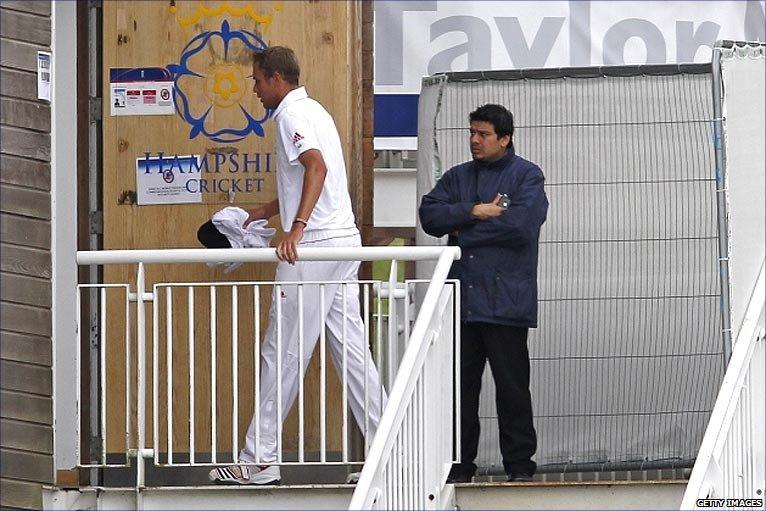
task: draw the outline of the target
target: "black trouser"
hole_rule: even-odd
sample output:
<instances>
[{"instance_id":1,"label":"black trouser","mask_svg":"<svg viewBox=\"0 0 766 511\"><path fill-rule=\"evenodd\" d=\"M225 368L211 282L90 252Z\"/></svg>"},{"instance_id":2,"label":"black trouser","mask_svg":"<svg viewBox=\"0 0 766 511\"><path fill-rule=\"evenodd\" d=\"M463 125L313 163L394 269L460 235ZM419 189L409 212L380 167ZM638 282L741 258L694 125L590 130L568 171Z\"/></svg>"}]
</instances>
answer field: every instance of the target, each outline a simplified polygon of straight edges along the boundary
<instances>
[{"instance_id":1,"label":"black trouser","mask_svg":"<svg viewBox=\"0 0 766 511\"><path fill-rule=\"evenodd\" d=\"M531 396L529 388L530 368L527 340L528 329L481 322L461 322L461 464L454 469L472 474L476 467L473 463L477 454L480 430L478 414L482 375L488 359L496 388L496 404L499 424L500 448L506 473L534 474L536 465L531 459L536 450L537 439L533 423Z\"/></svg>"}]
</instances>

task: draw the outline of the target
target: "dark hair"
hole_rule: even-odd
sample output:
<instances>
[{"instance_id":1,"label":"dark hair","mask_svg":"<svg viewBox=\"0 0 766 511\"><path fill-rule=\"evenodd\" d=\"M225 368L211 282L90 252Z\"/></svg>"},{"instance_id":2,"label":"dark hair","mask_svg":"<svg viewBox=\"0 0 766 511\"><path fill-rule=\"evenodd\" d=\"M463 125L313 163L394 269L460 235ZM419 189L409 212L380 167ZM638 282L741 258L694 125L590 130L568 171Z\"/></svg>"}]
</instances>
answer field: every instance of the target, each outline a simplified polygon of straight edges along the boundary
<instances>
[{"instance_id":1,"label":"dark hair","mask_svg":"<svg viewBox=\"0 0 766 511\"><path fill-rule=\"evenodd\" d=\"M293 50L287 47L281 46L274 46L260 52L253 52L253 62L258 64L261 69L267 77L272 77L278 71L286 82L297 85L299 81L300 71L298 60Z\"/></svg>"},{"instance_id":2,"label":"dark hair","mask_svg":"<svg viewBox=\"0 0 766 511\"><path fill-rule=\"evenodd\" d=\"M508 135L512 138L514 130L513 116L511 112L501 105L493 104L485 104L469 114L469 118L470 122L480 121L487 122L493 125L498 138Z\"/></svg>"}]
</instances>

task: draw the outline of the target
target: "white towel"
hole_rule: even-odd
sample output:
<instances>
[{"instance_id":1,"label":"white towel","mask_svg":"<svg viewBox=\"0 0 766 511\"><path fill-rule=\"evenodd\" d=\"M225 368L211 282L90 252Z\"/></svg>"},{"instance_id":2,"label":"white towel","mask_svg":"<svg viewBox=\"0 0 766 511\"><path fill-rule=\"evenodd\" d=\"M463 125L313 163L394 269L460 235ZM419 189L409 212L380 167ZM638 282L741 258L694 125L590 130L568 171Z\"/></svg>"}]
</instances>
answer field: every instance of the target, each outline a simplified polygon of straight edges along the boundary
<instances>
[{"instance_id":1,"label":"white towel","mask_svg":"<svg viewBox=\"0 0 766 511\"><path fill-rule=\"evenodd\" d=\"M244 209L237 207L226 207L213 215L212 222L217 229L227 238L233 248L265 248L270 246L270 242L276 232L275 228L266 227L267 221L262 219L251 222L245 229L243 225L249 214ZM243 263L230 263L223 273L228 273L239 267ZM221 263L208 263L211 267Z\"/></svg>"}]
</instances>

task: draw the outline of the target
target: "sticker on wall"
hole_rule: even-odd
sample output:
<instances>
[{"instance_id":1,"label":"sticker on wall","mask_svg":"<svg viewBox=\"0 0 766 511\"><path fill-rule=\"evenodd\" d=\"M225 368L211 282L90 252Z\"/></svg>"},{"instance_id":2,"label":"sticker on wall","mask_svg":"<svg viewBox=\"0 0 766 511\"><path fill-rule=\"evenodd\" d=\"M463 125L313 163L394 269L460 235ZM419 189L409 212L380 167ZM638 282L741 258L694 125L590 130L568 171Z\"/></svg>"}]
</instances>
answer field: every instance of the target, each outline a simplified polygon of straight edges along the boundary
<instances>
[{"instance_id":1,"label":"sticker on wall","mask_svg":"<svg viewBox=\"0 0 766 511\"><path fill-rule=\"evenodd\" d=\"M51 73L52 69L51 62L51 52L37 51L37 97L42 100L51 101Z\"/></svg>"},{"instance_id":2,"label":"sticker on wall","mask_svg":"<svg viewBox=\"0 0 766 511\"><path fill-rule=\"evenodd\" d=\"M160 67L151 67L147 68L110 68L110 107L112 116L159 115L175 115L175 109L173 90L173 78L167 69Z\"/></svg>"},{"instance_id":3,"label":"sticker on wall","mask_svg":"<svg viewBox=\"0 0 766 511\"><path fill-rule=\"evenodd\" d=\"M164 156L148 156L136 159L136 173L137 201L138 205L201 203L202 199L200 188L197 184L201 165L201 158L197 155L165 157Z\"/></svg>"}]
</instances>

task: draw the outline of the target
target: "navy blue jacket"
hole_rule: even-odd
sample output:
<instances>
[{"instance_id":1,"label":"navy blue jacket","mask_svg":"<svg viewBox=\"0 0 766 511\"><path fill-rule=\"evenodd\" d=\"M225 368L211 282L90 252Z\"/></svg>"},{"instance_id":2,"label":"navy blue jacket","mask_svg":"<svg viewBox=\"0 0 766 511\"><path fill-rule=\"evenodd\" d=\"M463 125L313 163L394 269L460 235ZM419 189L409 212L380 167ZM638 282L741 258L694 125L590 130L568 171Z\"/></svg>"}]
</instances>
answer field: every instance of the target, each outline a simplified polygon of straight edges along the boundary
<instances>
[{"instance_id":1,"label":"navy blue jacket","mask_svg":"<svg viewBox=\"0 0 766 511\"><path fill-rule=\"evenodd\" d=\"M512 146L502 158L489 164L470 161L454 167L442 176L433 190L422 198L419 210L421 225L427 234L438 237L449 235L449 245L458 245L462 251L462 258L453 264L449 277L461 281L461 320L466 321L477 321L521 327L537 327L537 280L539 227L545 222L549 202L544 191L544 175L537 165L516 155ZM510 205L500 217L479 221L469 214L474 204L492 202L498 193L510 196Z\"/></svg>"}]
</instances>

